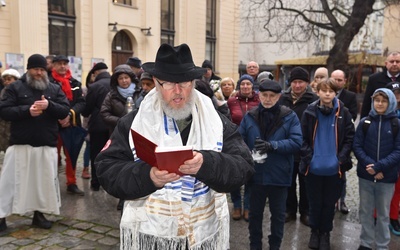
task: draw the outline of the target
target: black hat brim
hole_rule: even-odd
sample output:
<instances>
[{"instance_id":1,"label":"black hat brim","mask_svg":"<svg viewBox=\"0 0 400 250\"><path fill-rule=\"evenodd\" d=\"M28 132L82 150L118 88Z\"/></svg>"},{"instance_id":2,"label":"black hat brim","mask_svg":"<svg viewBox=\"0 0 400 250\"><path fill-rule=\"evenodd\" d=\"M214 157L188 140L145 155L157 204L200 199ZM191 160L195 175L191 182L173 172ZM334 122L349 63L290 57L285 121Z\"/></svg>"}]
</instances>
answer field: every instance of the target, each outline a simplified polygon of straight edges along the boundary
<instances>
[{"instance_id":1,"label":"black hat brim","mask_svg":"<svg viewBox=\"0 0 400 250\"><path fill-rule=\"evenodd\" d=\"M185 72L176 73L160 71L155 69L155 62L147 62L142 65L142 67L144 71L149 73L158 79L173 82L182 82L191 81L199 78L206 73L207 69L199 67L196 66L192 68L192 69Z\"/></svg>"}]
</instances>

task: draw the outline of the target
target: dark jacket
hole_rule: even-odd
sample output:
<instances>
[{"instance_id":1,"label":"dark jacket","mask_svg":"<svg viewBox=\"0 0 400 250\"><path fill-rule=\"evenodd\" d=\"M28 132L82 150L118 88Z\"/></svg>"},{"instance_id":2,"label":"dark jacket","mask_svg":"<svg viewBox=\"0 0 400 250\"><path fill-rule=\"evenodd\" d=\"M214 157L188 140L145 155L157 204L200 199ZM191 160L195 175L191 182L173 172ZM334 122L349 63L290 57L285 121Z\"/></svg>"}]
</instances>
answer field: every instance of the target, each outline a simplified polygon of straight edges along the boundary
<instances>
[{"instance_id":1,"label":"dark jacket","mask_svg":"<svg viewBox=\"0 0 400 250\"><path fill-rule=\"evenodd\" d=\"M133 102L134 104L141 94L141 88L138 84L135 76L133 72L128 65L120 65L115 68L115 71L111 77L110 86L110 92L107 94L101 107L100 114L104 122L107 126L111 134L117 124L118 120L122 117L127 114L126 105L126 99L117 91L118 82L117 80L119 75L123 73L127 74L131 77L131 81L136 83L134 94L132 96Z\"/></svg>"},{"instance_id":2,"label":"dark jacket","mask_svg":"<svg viewBox=\"0 0 400 250\"><path fill-rule=\"evenodd\" d=\"M338 99L342 101L345 107L348 108L349 111L353 119L353 121L355 121L357 117L358 111L357 98L355 93L351 91L345 90L347 89L342 89L338 98Z\"/></svg>"},{"instance_id":3,"label":"dark jacket","mask_svg":"<svg viewBox=\"0 0 400 250\"><path fill-rule=\"evenodd\" d=\"M142 161L135 161L129 143L130 128L137 111L136 110L121 118L109 140L107 149L103 150L96 158L97 174L100 182L104 189L110 194L120 199L130 200L144 197L158 190L157 189L150 178L150 169L153 167ZM248 180L254 172L252 157L247 147L244 143L235 125L231 122L223 115L219 114L223 124L223 144L222 153L208 150L199 150L203 155L203 162L202 166L195 177L213 189L218 192L229 192L238 188L248 181ZM187 141L187 138L182 138L182 141Z\"/></svg>"},{"instance_id":4,"label":"dark jacket","mask_svg":"<svg viewBox=\"0 0 400 250\"><path fill-rule=\"evenodd\" d=\"M375 73L369 76L364 96L361 112L360 116L361 118L366 117L371 109L371 97L377 88L385 88L388 83L392 82L392 80L387 74L387 70L386 68L381 72ZM396 79L397 82L400 82L400 74Z\"/></svg>"},{"instance_id":5,"label":"dark jacket","mask_svg":"<svg viewBox=\"0 0 400 250\"><path fill-rule=\"evenodd\" d=\"M276 130L267 138L263 138L260 132L260 124L264 121L260 121L259 117L260 107L250 110L245 116L241 122L239 130L245 142L251 150L254 148L254 142L257 137L270 142L273 146L274 150L267 153L267 159L263 164L255 163L255 174L250 182L261 185L291 186L292 175L294 163L294 153L300 150L302 142L301 125L295 113L285 106L281 106L277 122L274 126Z\"/></svg>"},{"instance_id":6,"label":"dark jacket","mask_svg":"<svg viewBox=\"0 0 400 250\"><path fill-rule=\"evenodd\" d=\"M58 120L67 117L69 110L69 104L67 99L59 85L49 84L48 88L44 90L37 90L30 87L26 81L26 73L20 79L8 86L0 103L0 116L5 120L11 121L11 130L10 145L30 145L35 147L44 146L48 146L55 147L57 144L58 128ZM49 102L48 108L40 115L36 117L32 117L29 110L31 106L36 100L40 100L43 94Z\"/></svg>"},{"instance_id":7,"label":"dark jacket","mask_svg":"<svg viewBox=\"0 0 400 250\"><path fill-rule=\"evenodd\" d=\"M340 165L338 168L338 173L344 171L344 166L343 165L351 163L350 155L355 131L350 112L348 110L341 101L340 102L337 98L333 99L339 101L338 109L332 111L336 112L335 117L336 148L337 150L336 154ZM301 123L303 136L303 144L301 150L301 159L299 168L301 173L307 174L310 163L313 157L314 149L314 143L316 127L318 125L317 114L319 99L308 106L303 115Z\"/></svg>"},{"instance_id":8,"label":"dark jacket","mask_svg":"<svg viewBox=\"0 0 400 250\"><path fill-rule=\"evenodd\" d=\"M245 97L241 95L240 91L238 91L234 97L230 97L227 102L230 112L232 120L235 124L239 125L247 111L251 110L252 108L257 107L260 102L259 95L253 91L251 97Z\"/></svg>"},{"instance_id":9,"label":"dark jacket","mask_svg":"<svg viewBox=\"0 0 400 250\"><path fill-rule=\"evenodd\" d=\"M293 99L291 93L291 88L287 89L281 96L279 102L280 104L285 106L288 107L295 112L301 123L302 119L302 116L304 111L305 111L309 104L317 100L318 96L313 92L312 91L310 87L308 86L306 91L294 105L293 103ZM299 152L295 154L295 162L300 162L300 152Z\"/></svg>"},{"instance_id":10,"label":"dark jacket","mask_svg":"<svg viewBox=\"0 0 400 250\"><path fill-rule=\"evenodd\" d=\"M394 139L391 130L392 128L390 124L392 117L397 117L396 113L392 112L386 115L375 115L370 112L371 124L364 135L363 126L365 117L361 119L356 131L353 146L353 151L358 160L357 169L357 174L359 178L365 179L371 181L375 181L374 176L368 173L365 168L369 164L374 164L375 173L382 172L384 177L382 180L375 180L378 182L391 183L395 183L398 177L398 170L400 159L400 132ZM398 121L398 127L400 127L400 121Z\"/></svg>"},{"instance_id":11,"label":"dark jacket","mask_svg":"<svg viewBox=\"0 0 400 250\"><path fill-rule=\"evenodd\" d=\"M79 81L72 77L71 77L70 81L71 91L72 89L73 99L69 100L70 108L74 110L76 118L76 122L78 126L81 126L81 122L80 115L83 110L84 110L85 106L85 100L83 96L81 84ZM49 79L50 82L56 84L61 87L61 83L57 82L54 78L50 76ZM64 118L67 116L63 117Z\"/></svg>"},{"instance_id":12,"label":"dark jacket","mask_svg":"<svg viewBox=\"0 0 400 250\"><path fill-rule=\"evenodd\" d=\"M110 81L111 77L108 72L103 72L96 76L95 82L91 84L86 96L86 104L85 108L82 112L82 115L86 117L90 116L88 124L88 128L89 132L104 132L110 130L104 122L100 114L101 107L103 103L106 96L110 90Z\"/></svg>"}]
</instances>

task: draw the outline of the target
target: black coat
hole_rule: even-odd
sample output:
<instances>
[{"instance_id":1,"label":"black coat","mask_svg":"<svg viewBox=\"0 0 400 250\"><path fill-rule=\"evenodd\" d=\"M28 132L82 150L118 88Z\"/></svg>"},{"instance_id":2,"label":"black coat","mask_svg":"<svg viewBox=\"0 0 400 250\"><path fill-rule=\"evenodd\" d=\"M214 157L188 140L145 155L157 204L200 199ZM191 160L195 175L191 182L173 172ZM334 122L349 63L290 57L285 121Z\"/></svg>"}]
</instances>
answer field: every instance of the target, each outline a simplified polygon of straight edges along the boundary
<instances>
[{"instance_id":1,"label":"black coat","mask_svg":"<svg viewBox=\"0 0 400 250\"><path fill-rule=\"evenodd\" d=\"M88 124L88 128L89 132L106 132L109 130L107 125L104 122L100 114L101 107L106 96L110 90L110 81L111 77L108 72L103 72L97 75L94 83L90 84L86 97L86 104L85 108L82 112L82 115L86 117L90 116Z\"/></svg>"},{"instance_id":2,"label":"black coat","mask_svg":"<svg viewBox=\"0 0 400 250\"><path fill-rule=\"evenodd\" d=\"M340 94L338 98L338 99L342 101L345 107L348 108L349 111L354 121L356 120L358 112L357 99L356 94L353 92L343 89Z\"/></svg>"},{"instance_id":3,"label":"black coat","mask_svg":"<svg viewBox=\"0 0 400 250\"><path fill-rule=\"evenodd\" d=\"M375 73L369 76L367 86L365 91L364 98L361 111L360 118L366 117L371 109L371 97L377 88L385 88L388 83L392 82L392 80L387 74L387 69L385 69L381 72ZM396 79L397 82L400 82L400 74Z\"/></svg>"},{"instance_id":4,"label":"black coat","mask_svg":"<svg viewBox=\"0 0 400 250\"><path fill-rule=\"evenodd\" d=\"M48 89L42 90L33 89L26 83L26 75L23 75L20 79L10 85L6 90L0 102L0 116L5 120L11 121L11 130L10 145L30 145L35 147L42 146L48 146L55 147L57 144L58 130L58 119L63 119L69 114L69 104L67 99L60 86L49 83ZM35 101L40 100L43 94L49 102L48 108L40 115L36 117L32 117L29 110L31 106Z\"/></svg>"},{"instance_id":5,"label":"black coat","mask_svg":"<svg viewBox=\"0 0 400 250\"><path fill-rule=\"evenodd\" d=\"M129 143L130 128L137 111L133 111L119 120L118 124L110 138L109 147L101 152L96 159L97 175L102 186L109 194L121 199L130 200L144 197L158 190L150 178L150 169L153 167L142 161L135 161ZM238 188L247 182L254 173L253 162L249 149L243 141L238 131L236 126L220 113L219 115L223 123L223 147L221 153L208 150L199 150L203 155L203 163L196 176L196 178L218 192L229 192ZM188 138L182 138L183 142Z\"/></svg>"}]
</instances>

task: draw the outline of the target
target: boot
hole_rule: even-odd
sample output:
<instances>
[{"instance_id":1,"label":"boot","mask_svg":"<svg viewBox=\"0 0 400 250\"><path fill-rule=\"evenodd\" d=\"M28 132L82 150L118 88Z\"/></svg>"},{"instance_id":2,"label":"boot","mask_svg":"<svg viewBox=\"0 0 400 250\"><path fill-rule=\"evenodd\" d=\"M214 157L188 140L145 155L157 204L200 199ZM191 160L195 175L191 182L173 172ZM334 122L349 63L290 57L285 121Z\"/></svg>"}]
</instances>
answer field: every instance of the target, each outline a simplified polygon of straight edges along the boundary
<instances>
[{"instance_id":1,"label":"boot","mask_svg":"<svg viewBox=\"0 0 400 250\"><path fill-rule=\"evenodd\" d=\"M52 226L52 222L47 220L42 213L38 211L34 211L34 217L33 215L32 225L36 226L40 228L46 229L50 229Z\"/></svg>"},{"instance_id":2,"label":"boot","mask_svg":"<svg viewBox=\"0 0 400 250\"><path fill-rule=\"evenodd\" d=\"M233 220L240 220L242 216L242 209L240 208L234 208L232 216Z\"/></svg>"},{"instance_id":3,"label":"boot","mask_svg":"<svg viewBox=\"0 0 400 250\"><path fill-rule=\"evenodd\" d=\"M320 238L318 230L312 230L311 233L310 239L308 245L309 248L312 249L318 249L320 244Z\"/></svg>"},{"instance_id":4,"label":"boot","mask_svg":"<svg viewBox=\"0 0 400 250\"><path fill-rule=\"evenodd\" d=\"M7 229L6 218L0 218L0 232L5 231Z\"/></svg>"},{"instance_id":5,"label":"boot","mask_svg":"<svg viewBox=\"0 0 400 250\"><path fill-rule=\"evenodd\" d=\"M330 250L330 233L328 232L322 232L324 233L320 233L320 240L319 249L322 250Z\"/></svg>"},{"instance_id":6,"label":"boot","mask_svg":"<svg viewBox=\"0 0 400 250\"><path fill-rule=\"evenodd\" d=\"M81 177L84 179L90 179L91 177L91 176L89 172L89 167L84 167L82 171L82 173Z\"/></svg>"}]
</instances>

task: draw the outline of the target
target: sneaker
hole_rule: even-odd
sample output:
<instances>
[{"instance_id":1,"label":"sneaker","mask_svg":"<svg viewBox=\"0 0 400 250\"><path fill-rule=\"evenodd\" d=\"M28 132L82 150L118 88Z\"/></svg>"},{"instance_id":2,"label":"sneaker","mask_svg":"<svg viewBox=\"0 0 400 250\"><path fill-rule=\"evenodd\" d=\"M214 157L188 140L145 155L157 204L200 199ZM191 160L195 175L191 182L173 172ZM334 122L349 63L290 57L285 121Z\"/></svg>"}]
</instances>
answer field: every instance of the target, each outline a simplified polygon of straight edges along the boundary
<instances>
[{"instance_id":1,"label":"sneaker","mask_svg":"<svg viewBox=\"0 0 400 250\"><path fill-rule=\"evenodd\" d=\"M311 233L310 239L308 245L309 248L312 249L318 249L320 244L320 239L319 232L316 230L312 230Z\"/></svg>"},{"instance_id":2,"label":"sneaker","mask_svg":"<svg viewBox=\"0 0 400 250\"><path fill-rule=\"evenodd\" d=\"M396 219L390 219L390 223L389 226L390 230L394 235L399 236L400 236L400 225L398 220Z\"/></svg>"},{"instance_id":3,"label":"sneaker","mask_svg":"<svg viewBox=\"0 0 400 250\"><path fill-rule=\"evenodd\" d=\"M322 232L324 233L320 233L320 239L319 246L319 250L330 250L330 233L328 232Z\"/></svg>"},{"instance_id":4,"label":"sneaker","mask_svg":"<svg viewBox=\"0 0 400 250\"><path fill-rule=\"evenodd\" d=\"M76 184L70 184L72 185L68 185L67 188L67 192L72 194L81 195L79 196L84 196L84 192L78 188Z\"/></svg>"},{"instance_id":5,"label":"sneaker","mask_svg":"<svg viewBox=\"0 0 400 250\"><path fill-rule=\"evenodd\" d=\"M91 177L91 176L89 172L89 167L84 167L82 171L82 173L81 177L84 179L90 179Z\"/></svg>"}]
</instances>

